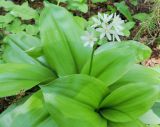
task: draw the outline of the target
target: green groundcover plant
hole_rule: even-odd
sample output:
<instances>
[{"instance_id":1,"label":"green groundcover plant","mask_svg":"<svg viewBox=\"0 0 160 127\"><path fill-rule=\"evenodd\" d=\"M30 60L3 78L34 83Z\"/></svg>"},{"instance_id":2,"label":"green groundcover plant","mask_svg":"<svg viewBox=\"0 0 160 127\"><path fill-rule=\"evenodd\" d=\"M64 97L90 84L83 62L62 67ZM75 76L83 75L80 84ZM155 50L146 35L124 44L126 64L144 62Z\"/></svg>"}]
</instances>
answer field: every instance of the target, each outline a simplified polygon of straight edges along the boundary
<instances>
[{"instance_id":1,"label":"green groundcover plant","mask_svg":"<svg viewBox=\"0 0 160 127\"><path fill-rule=\"evenodd\" d=\"M38 30L38 23L39 15L38 11L33 9L34 8L29 7L28 2L25 2L21 5L14 4L13 2L4 0L0 0L0 8L3 8L5 11L5 15L0 15L0 29L1 29L7 33L17 33L21 31L24 31L31 35L37 35L39 31ZM34 23L32 23L31 24L31 20L33 20L32 22L34 21Z\"/></svg>"},{"instance_id":2,"label":"green groundcover plant","mask_svg":"<svg viewBox=\"0 0 160 127\"><path fill-rule=\"evenodd\" d=\"M31 95L23 98L16 103L12 105L0 115L0 127L146 127L145 123L139 118L150 109L158 98L160 81L159 77L159 73L153 70L137 64L150 56L151 50L146 46L140 43L133 41L126 41L119 43L107 43L94 50L90 47L85 47L80 37L84 34L84 32L69 12L60 6L50 5L44 9L40 17L40 33L41 39L36 38L25 33L13 34L8 36L5 40L6 44L3 56L4 63L0 65L0 97L4 97L18 94L22 91L25 91L37 85L39 86L39 90Z\"/></svg>"}]
</instances>

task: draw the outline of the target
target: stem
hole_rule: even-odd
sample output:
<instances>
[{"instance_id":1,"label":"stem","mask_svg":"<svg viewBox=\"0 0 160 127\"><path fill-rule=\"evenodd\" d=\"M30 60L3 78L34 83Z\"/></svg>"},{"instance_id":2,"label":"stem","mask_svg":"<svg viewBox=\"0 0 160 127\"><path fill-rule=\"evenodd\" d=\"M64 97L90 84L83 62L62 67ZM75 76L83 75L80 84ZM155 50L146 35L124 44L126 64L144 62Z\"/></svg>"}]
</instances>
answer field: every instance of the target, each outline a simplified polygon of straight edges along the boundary
<instances>
[{"instance_id":1,"label":"stem","mask_svg":"<svg viewBox=\"0 0 160 127\"><path fill-rule=\"evenodd\" d=\"M88 8L89 18L91 14L91 0L88 0Z\"/></svg>"},{"instance_id":2,"label":"stem","mask_svg":"<svg viewBox=\"0 0 160 127\"><path fill-rule=\"evenodd\" d=\"M58 0L57 4L59 7L60 1L60 0Z\"/></svg>"},{"instance_id":3,"label":"stem","mask_svg":"<svg viewBox=\"0 0 160 127\"><path fill-rule=\"evenodd\" d=\"M93 60L94 52L97 46L98 45L94 45L92 50L90 63L89 72L89 74L90 76L91 72L93 64Z\"/></svg>"}]
</instances>

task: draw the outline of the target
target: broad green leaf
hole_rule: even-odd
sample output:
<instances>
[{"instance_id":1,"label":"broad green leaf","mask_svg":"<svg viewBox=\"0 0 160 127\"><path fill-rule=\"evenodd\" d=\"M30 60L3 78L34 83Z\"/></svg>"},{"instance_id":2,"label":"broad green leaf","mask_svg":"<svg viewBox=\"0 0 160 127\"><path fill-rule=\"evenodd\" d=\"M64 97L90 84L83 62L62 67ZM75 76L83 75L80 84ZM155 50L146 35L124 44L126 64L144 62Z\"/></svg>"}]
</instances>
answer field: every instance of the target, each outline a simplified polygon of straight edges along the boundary
<instances>
[{"instance_id":1,"label":"broad green leaf","mask_svg":"<svg viewBox=\"0 0 160 127\"><path fill-rule=\"evenodd\" d=\"M49 68L50 68L50 67L47 60L46 60L45 56L41 56L37 57L37 60L43 65Z\"/></svg>"},{"instance_id":2,"label":"broad green leaf","mask_svg":"<svg viewBox=\"0 0 160 127\"><path fill-rule=\"evenodd\" d=\"M38 38L34 37L31 36L22 32L17 34L12 34L8 36L4 39L4 42L7 43L4 49L3 58L6 61L4 62L15 63L24 63L35 64L40 65L40 63L35 58L40 56L42 55L42 49L40 40ZM31 57L36 57L34 58Z\"/></svg>"},{"instance_id":3,"label":"broad green leaf","mask_svg":"<svg viewBox=\"0 0 160 127\"><path fill-rule=\"evenodd\" d=\"M160 124L160 117L156 115L153 111L154 110L150 110L142 116L141 115L140 119L143 123L153 125ZM158 106L158 108L159 108L159 107Z\"/></svg>"},{"instance_id":4,"label":"broad green leaf","mask_svg":"<svg viewBox=\"0 0 160 127\"><path fill-rule=\"evenodd\" d=\"M1 14L0 17L0 28L4 28L8 26L10 22L11 23L14 19L14 17L12 15L8 14L7 14L3 16Z\"/></svg>"},{"instance_id":5,"label":"broad green leaf","mask_svg":"<svg viewBox=\"0 0 160 127\"><path fill-rule=\"evenodd\" d=\"M101 46L96 50L96 54L100 54L101 52L105 52L107 50L113 49L117 50L117 48L126 48L131 49L135 52L136 56L135 56L137 60L137 62L140 62L145 60L149 58L151 54L152 51L151 50L149 47L143 44L132 40L127 40L129 41L121 41L121 43L116 43L118 42L112 43L107 43L102 46Z\"/></svg>"},{"instance_id":6,"label":"broad green leaf","mask_svg":"<svg viewBox=\"0 0 160 127\"><path fill-rule=\"evenodd\" d=\"M142 22L146 21L146 19L147 21L149 17L150 19L150 15L146 13L140 13L133 15L133 18L141 21Z\"/></svg>"},{"instance_id":7,"label":"broad green leaf","mask_svg":"<svg viewBox=\"0 0 160 127\"><path fill-rule=\"evenodd\" d=\"M155 114L160 118L160 102L156 102L153 106L152 109Z\"/></svg>"},{"instance_id":8,"label":"broad green leaf","mask_svg":"<svg viewBox=\"0 0 160 127\"><path fill-rule=\"evenodd\" d=\"M135 120L130 116L129 115L118 110L112 109L105 109L101 111L102 116L107 120L115 122L127 122Z\"/></svg>"},{"instance_id":9,"label":"broad green leaf","mask_svg":"<svg viewBox=\"0 0 160 127\"><path fill-rule=\"evenodd\" d=\"M133 28L135 26L135 22L131 21L132 22L128 22L124 24L125 29L129 30Z\"/></svg>"},{"instance_id":10,"label":"broad green leaf","mask_svg":"<svg viewBox=\"0 0 160 127\"><path fill-rule=\"evenodd\" d=\"M7 36L7 37L4 41L7 43L14 43L18 46L25 51L29 50L36 47L40 47L42 45L40 39L39 39L35 37L25 33L26 32L22 32L15 34L11 34Z\"/></svg>"},{"instance_id":11,"label":"broad green leaf","mask_svg":"<svg viewBox=\"0 0 160 127\"><path fill-rule=\"evenodd\" d=\"M145 127L141 122L137 121L131 121L133 122L129 122L119 123L109 122L108 126L109 125L108 127Z\"/></svg>"},{"instance_id":12,"label":"broad green leaf","mask_svg":"<svg viewBox=\"0 0 160 127\"><path fill-rule=\"evenodd\" d=\"M141 65L135 64L134 66L133 64L133 68L132 66L129 71L120 79L110 86L110 89L113 90L117 88L127 84L130 83L147 83L151 85L159 85L160 81L159 77L159 73L151 69L152 68L145 67Z\"/></svg>"},{"instance_id":13,"label":"broad green leaf","mask_svg":"<svg viewBox=\"0 0 160 127\"><path fill-rule=\"evenodd\" d=\"M17 33L23 31L25 29L25 25L22 24L20 20L21 19L15 18L13 22L12 23L7 25L6 27L6 31L8 31L12 33Z\"/></svg>"},{"instance_id":14,"label":"broad green leaf","mask_svg":"<svg viewBox=\"0 0 160 127\"><path fill-rule=\"evenodd\" d=\"M42 89L44 97L45 103L46 101L47 108L53 119L57 124L58 126L63 127L106 127L107 125L106 121L96 112L94 111L97 106L98 106L101 99L107 91L104 84L98 80L84 75L72 75L70 76L66 76L58 79L52 82L45 86L42 86Z\"/></svg>"},{"instance_id":15,"label":"broad green leaf","mask_svg":"<svg viewBox=\"0 0 160 127\"><path fill-rule=\"evenodd\" d=\"M144 127L160 127L160 125L147 125Z\"/></svg>"},{"instance_id":16,"label":"broad green leaf","mask_svg":"<svg viewBox=\"0 0 160 127\"><path fill-rule=\"evenodd\" d=\"M39 65L41 64L35 59L31 57L27 54L23 51L25 50L20 49L17 45L13 43L8 43L10 44L6 45L4 51L3 56L2 56L4 61L8 63L21 63L28 64L26 63L30 64L34 64Z\"/></svg>"},{"instance_id":17,"label":"broad green leaf","mask_svg":"<svg viewBox=\"0 0 160 127\"><path fill-rule=\"evenodd\" d=\"M111 12L109 13L116 13L116 11L117 11L115 6L111 5L107 5L107 10Z\"/></svg>"},{"instance_id":18,"label":"broad green leaf","mask_svg":"<svg viewBox=\"0 0 160 127\"><path fill-rule=\"evenodd\" d=\"M3 127L42 127L41 124L46 123L46 119L48 122L45 127L52 127L52 126L57 127L53 125L55 123L50 120L50 116L45 107L44 106L43 97L41 92L39 91L32 96L25 102L21 104L16 106L15 108L11 109L10 108L5 111L5 112L1 114L0 119L0 126ZM50 126L48 126L49 124ZM10 111L7 111L8 110Z\"/></svg>"},{"instance_id":19,"label":"broad green leaf","mask_svg":"<svg viewBox=\"0 0 160 127\"><path fill-rule=\"evenodd\" d=\"M127 115L134 119L141 116L142 115L150 109L158 97L159 92L159 88L158 86L142 83L134 83L130 84L127 84L118 88L111 92L111 94L106 97L102 102L100 105L100 107L104 109L105 108L118 111ZM126 116L126 120L124 116L123 122L129 122L127 117ZM115 117L115 120L112 118L113 120L111 121L114 121L118 122L118 118ZM119 122L122 122L121 119L122 118L119 118ZM103 111L102 114L103 116ZM108 117L110 117L109 115ZM111 120L111 118L109 119ZM123 118L123 115L122 116Z\"/></svg>"},{"instance_id":20,"label":"broad green leaf","mask_svg":"<svg viewBox=\"0 0 160 127\"><path fill-rule=\"evenodd\" d=\"M39 123L36 127L58 127L56 123L54 122L56 121L52 121L54 120L50 117L46 117L48 118L40 122Z\"/></svg>"},{"instance_id":21,"label":"broad green leaf","mask_svg":"<svg viewBox=\"0 0 160 127\"><path fill-rule=\"evenodd\" d=\"M77 16L75 16L74 19L80 27L80 28L84 30L86 28L87 24L87 20L81 17Z\"/></svg>"},{"instance_id":22,"label":"broad green leaf","mask_svg":"<svg viewBox=\"0 0 160 127\"><path fill-rule=\"evenodd\" d=\"M129 21L132 21L133 19L130 11L128 7L123 0L122 2L114 4L116 5L114 6L116 6L118 11L124 15Z\"/></svg>"},{"instance_id":23,"label":"broad green leaf","mask_svg":"<svg viewBox=\"0 0 160 127\"><path fill-rule=\"evenodd\" d=\"M127 41L129 42L115 43L109 43L102 46L96 50L93 59L93 61L90 75L95 77L105 82L106 86L110 85L116 81L120 78L127 72L129 71L129 70L134 64L135 63L145 59L146 57L147 59L150 54L150 49L147 47L139 43L133 41ZM84 67L82 71L82 73L87 74L89 73L90 63L90 59L87 64Z\"/></svg>"},{"instance_id":24,"label":"broad green leaf","mask_svg":"<svg viewBox=\"0 0 160 127\"><path fill-rule=\"evenodd\" d=\"M34 47L26 51L27 54L35 58L39 57L43 55L43 47L41 46L37 47Z\"/></svg>"},{"instance_id":25,"label":"broad green leaf","mask_svg":"<svg viewBox=\"0 0 160 127\"><path fill-rule=\"evenodd\" d=\"M16 6L13 2L4 0L0 0L0 7L3 7L6 11L10 11L11 10Z\"/></svg>"},{"instance_id":26,"label":"broad green leaf","mask_svg":"<svg viewBox=\"0 0 160 127\"><path fill-rule=\"evenodd\" d=\"M91 52L91 49L87 49L89 48L83 46L83 42L81 41L80 37L83 33L82 29L81 29L75 21L73 17L68 11L61 7L54 5L49 5L51 6L45 8L41 15L40 22L40 26L41 38L44 45L44 52L47 59L52 68L55 69L59 76L63 76L68 74L79 73L81 69L90 56Z\"/></svg>"},{"instance_id":27,"label":"broad green leaf","mask_svg":"<svg viewBox=\"0 0 160 127\"><path fill-rule=\"evenodd\" d=\"M21 5L15 5L17 6L13 8L10 12L10 14L14 15L13 16L22 18L24 20L37 19L38 18L38 14L37 14L36 10L33 9L29 7L28 2L26 2Z\"/></svg>"},{"instance_id":28,"label":"broad green leaf","mask_svg":"<svg viewBox=\"0 0 160 127\"><path fill-rule=\"evenodd\" d=\"M129 37L130 33L130 30L134 27L135 23L136 22L128 22L126 23L125 23L123 27L124 27L124 28L123 32L125 36Z\"/></svg>"},{"instance_id":29,"label":"broad green leaf","mask_svg":"<svg viewBox=\"0 0 160 127\"><path fill-rule=\"evenodd\" d=\"M14 17L12 15L8 14L7 14L3 16L1 14L0 17L0 24L7 24L14 20Z\"/></svg>"},{"instance_id":30,"label":"broad green leaf","mask_svg":"<svg viewBox=\"0 0 160 127\"><path fill-rule=\"evenodd\" d=\"M101 2L105 2L109 0L92 0L93 3Z\"/></svg>"},{"instance_id":31,"label":"broad green leaf","mask_svg":"<svg viewBox=\"0 0 160 127\"><path fill-rule=\"evenodd\" d=\"M39 31L38 26L34 25L26 25L25 30L27 31L25 32L31 35L37 35L37 34Z\"/></svg>"},{"instance_id":32,"label":"broad green leaf","mask_svg":"<svg viewBox=\"0 0 160 127\"><path fill-rule=\"evenodd\" d=\"M71 1L67 3L69 4L68 5L67 8L73 10L78 10L84 13L87 13L88 9L88 5L85 3L76 2Z\"/></svg>"},{"instance_id":33,"label":"broad green leaf","mask_svg":"<svg viewBox=\"0 0 160 127\"><path fill-rule=\"evenodd\" d=\"M131 0L130 2L135 6L139 5L138 4L138 0Z\"/></svg>"},{"instance_id":34,"label":"broad green leaf","mask_svg":"<svg viewBox=\"0 0 160 127\"><path fill-rule=\"evenodd\" d=\"M11 64L7 63L9 64L0 64L0 97L8 96L17 94L23 91L27 90L40 83L50 80L53 80L57 77L51 71L44 67L35 65L27 64Z\"/></svg>"},{"instance_id":35,"label":"broad green leaf","mask_svg":"<svg viewBox=\"0 0 160 127\"><path fill-rule=\"evenodd\" d=\"M48 84L49 85L42 86L42 91L44 91L44 89L48 91L52 91L56 93L55 94L59 95L61 94L67 97L75 100L90 106L93 108L97 108L101 99L108 91L108 89L106 88L104 83L102 82L101 81L89 76L80 74L75 74L73 75L62 77ZM95 93L96 91L96 95Z\"/></svg>"}]
</instances>

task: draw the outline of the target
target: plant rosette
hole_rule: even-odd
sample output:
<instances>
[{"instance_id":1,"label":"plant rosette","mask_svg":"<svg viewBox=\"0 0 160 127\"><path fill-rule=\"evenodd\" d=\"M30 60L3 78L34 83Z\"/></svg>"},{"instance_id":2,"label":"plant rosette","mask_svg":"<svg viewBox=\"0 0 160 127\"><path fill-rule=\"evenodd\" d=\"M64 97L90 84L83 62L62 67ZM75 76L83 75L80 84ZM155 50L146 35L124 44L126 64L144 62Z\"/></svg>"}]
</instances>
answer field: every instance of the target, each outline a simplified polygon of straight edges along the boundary
<instances>
[{"instance_id":1,"label":"plant rosette","mask_svg":"<svg viewBox=\"0 0 160 127\"><path fill-rule=\"evenodd\" d=\"M146 124L139 120L141 116L151 109L158 97L159 91L159 85L160 81L159 77L159 73L149 68L136 64L150 57L151 51L146 45L133 41L125 41L121 43L107 43L97 48L93 51L93 47L85 47L81 38L85 31L79 26L72 15L62 7L51 5L44 9L40 17L40 36L41 40L25 33L14 34L10 35L4 40L6 44L3 56L4 64L0 64L0 97L4 97L18 94L19 92L28 90L35 86L39 87L39 90L31 95L24 97L16 103L12 105L0 115L0 127L82 127L142 127Z\"/></svg>"}]
</instances>

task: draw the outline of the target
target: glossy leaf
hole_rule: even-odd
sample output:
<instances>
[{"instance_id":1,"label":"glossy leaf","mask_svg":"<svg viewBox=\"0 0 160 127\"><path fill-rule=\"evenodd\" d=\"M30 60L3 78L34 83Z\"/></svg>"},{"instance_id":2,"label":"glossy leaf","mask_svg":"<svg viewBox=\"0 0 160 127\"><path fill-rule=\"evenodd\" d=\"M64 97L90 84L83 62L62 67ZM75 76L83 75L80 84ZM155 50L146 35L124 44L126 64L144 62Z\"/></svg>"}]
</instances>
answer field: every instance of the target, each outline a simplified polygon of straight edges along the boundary
<instances>
[{"instance_id":1,"label":"glossy leaf","mask_svg":"<svg viewBox=\"0 0 160 127\"><path fill-rule=\"evenodd\" d=\"M98 80L95 79L88 76L82 75L70 75L72 76L68 76L61 78L60 78L50 83L46 86L43 86L42 89L47 108L51 115L53 119L57 124L58 126L65 127L90 127L88 126L97 127L107 127L106 122L99 114L94 111L94 109L98 106L101 99L107 91L104 84Z\"/></svg>"},{"instance_id":2,"label":"glossy leaf","mask_svg":"<svg viewBox=\"0 0 160 127\"><path fill-rule=\"evenodd\" d=\"M110 86L110 89L113 90L129 83L147 83L151 85L159 85L160 80L159 77L159 73L151 69L152 68L145 67L141 65L135 64L136 65L132 66L130 70L120 79Z\"/></svg>"},{"instance_id":3,"label":"glossy leaf","mask_svg":"<svg viewBox=\"0 0 160 127\"><path fill-rule=\"evenodd\" d=\"M91 50L83 46L83 43L80 38L83 32L75 21L72 15L66 10L64 8L53 5L51 5L45 9L41 15L40 24L40 28L42 41L44 45L44 52L47 59L52 68L56 70L59 76L61 76L69 74L78 73L81 69L90 55Z\"/></svg>"},{"instance_id":4,"label":"glossy leaf","mask_svg":"<svg viewBox=\"0 0 160 127\"><path fill-rule=\"evenodd\" d=\"M16 106L15 108L11 109L10 108L5 111L5 112L1 114L0 119L0 126L3 127L21 127L19 126L28 127L43 127L40 125L43 125L47 120L47 124L45 124L45 127L53 127L51 126L57 127L53 125L55 123L50 120L50 116L44 106L42 93L40 91L38 92L32 96L25 102L21 104ZM7 112L9 113L6 113Z\"/></svg>"},{"instance_id":5,"label":"glossy leaf","mask_svg":"<svg viewBox=\"0 0 160 127\"><path fill-rule=\"evenodd\" d=\"M103 81L104 81L107 86L110 85L116 81L120 78L127 72L128 72L131 67L137 62L143 60L148 57L150 56L150 49L147 47L139 43L133 41L127 41L129 42L118 43L106 44L102 46L96 50L93 59L93 61L90 75L95 77ZM82 73L88 74L90 66L90 59L87 64L84 67L82 71Z\"/></svg>"},{"instance_id":6,"label":"glossy leaf","mask_svg":"<svg viewBox=\"0 0 160 127\"><path fill-rule=\"evenodd\" d=\"M129 21L132 21L133 19L130 11L128 7L123 0L122 2L114 4L116 5L114 6L116 6L118 11L124 15Z\"/></svg>"},{"instance_id":7,"label":"glossy leaf","mask_svg":"<svg viewBox=\"0 0 160 127\"><path fill-rule=\"evenodd\" d=\"M145 127L141 122L137 121L133 121L131 122L117 123L115 123L109 122L109 126L107 127Z\"/></svg>"},{"instance_id":8,"label":"glossy leaf","mask_svg":"<svg viewBox=\"0 0 160 127\"><path fill-rule=\"evenodd\" d=\"M142 22L146 21L146 19L147 21L149 17L150 19L150 15L146 13L140 13L136 14L132 17Z\"/></svg>"},{"instance_id":9,"label":"glossy leaf","mask_svg":"<svg viewBox=\"0 0 160 127\"><path fill-rule=\"evenodd\" d=\"M107 0L92 0L93 3L104 2L109 1Z\"/></svg>"},{"instance_id":10,"label":"glossy leaf","mask_svg":"<svg viewBox=\"0 0 160 127\"><path fill-rule=\"evenodd\" d=\"M143 83L135 83L137 84L132 83L134 84L129 84L122 86L111 92L111 94L106 97L101 104L100 108L107 108L118 111L125 114L129 116L130 118L135 119L145 113L150 108L151 108L154 103L158 97L159 90L157 86L152 85ZM112 118L114 122L122 122L120 117L118 118L115 117L115 119ZM127 116L126 119L123 119L123 122L129 122ZM106 115L108 114L104 112L105 113L104 115ZM112 117L110 116L108 115L108 117ZM103 112L102 111L102 114L103 116ZM123 118L123 115L122 116Z\"/></svg>"},{"instance_id":11,"label":"glossy leaf","mask_svg":"<svg viewBox=\"0 0 160 127\"><path fill-rule=\"evenodd\" d=\"M15 18L11 24L7 24L6 28L6 32L7 31L10 33L18 33L24 30L25 29L25 25L22 24L20 20L21 19Z\"/></svg>"},{"instance_id":12,"label":"glossy leaf","mask_svg":"<svg viewBox=\"0 0 160 127\"><path fill-rule=\"evenodd\" d=\"M156 125L160 124L160 117L153 112L153 110L149 110L149 111L140 117L140 119L143 123L153 125L155 125L158 124ZM158 111L157 113L159 113Z\"/></svg>"},{"instance_id":13,"label":"glossy leaf","mask_svg":"<svg viewBox=\"0 0 160 127\"><path fill-rule=\"evenodd\" d=\"M31 64L35 64L40 65L40 63L35 59L31 57L27 54L20 48L15 44L13 43L11 43L7 45L6 44L3 55L3 60L8 63L21 63L28 64L26 63Z\"/></svg>"},{"instance_id":14,"label":"glossy leaf","mask_svg":"<svg viewBox=\"0 0 160 127\"><path fill-rule=\"evenodd\" d=\"M7 43L14 43L18 46L25 51L29 50L33 48L38 47L42 45L40 39L37 38L29 35L24 32L22 32L15 34L11 34L5 38L4 42L5 41Z\"/></svg>"},{"instance_id":15,"label":"glossy leaf","mask_svg":"<svg viewBox=\"0 0 160 127\"><path fill-rule=\"evenodd\" d=\"M33 9L29 7L28 2L23 3L20 7L20 5L15 5L14 9L13 7L10 13L11 14L16 17L19 17L23 19L23 20L27 20L34 19L38 18L38 14L37 14L36 10Z\"/></svg>"},{"instance_id":16,"label":"glossy leaf","mask_svg":"<svg viewBox=\"0 0 160 127\"><path fill-rule=\"evenodd\" d=\"M42 82L55 79L57 77L51 71L46 68L45 67L28 64L0 64L0 97L8 96L17 94L21 92L31 88L36 85Z\"/></svg>"},{"instance_id":17,"label":"glossy leaf","mask_svg":"<svg viewBox=\"0 0 160 127\"><path fill-rule=\"evenodd\" d=\"M6 8L5 9L6 11L10 11L11 10L15 7L15 4L14 3L10 1L0 0L0 7Z\"/></svg>"},{"instance_id":18,"label":"glossy leaf","mask_svg":"<svg viewBox=\"0 0 160 127\"><path fill-rule=\"evenodd\" d=\"M160 118L160 102L159 101L155 103L152 108L153 112Z\"/></svg>"}]
</instances>

